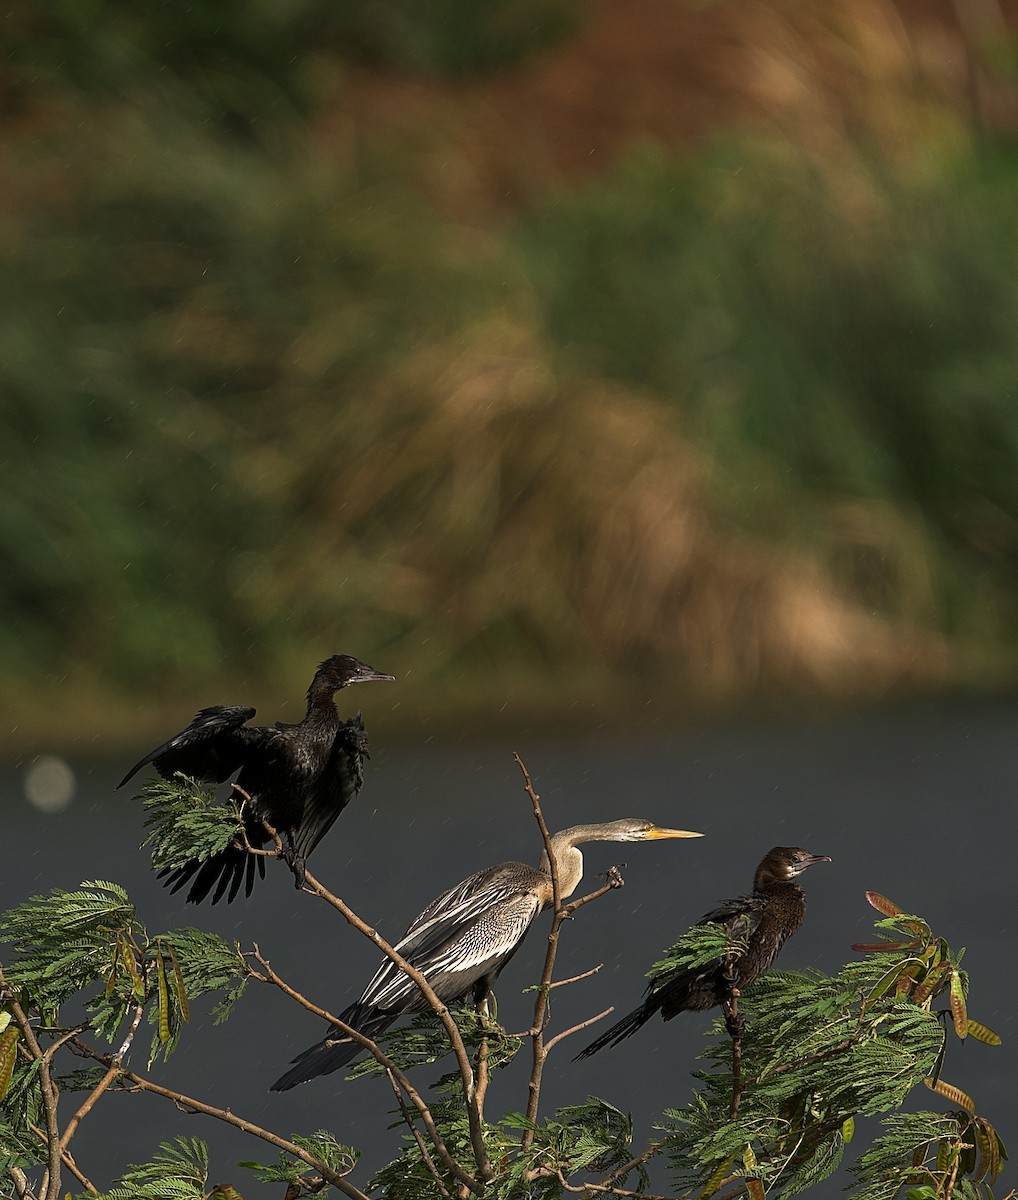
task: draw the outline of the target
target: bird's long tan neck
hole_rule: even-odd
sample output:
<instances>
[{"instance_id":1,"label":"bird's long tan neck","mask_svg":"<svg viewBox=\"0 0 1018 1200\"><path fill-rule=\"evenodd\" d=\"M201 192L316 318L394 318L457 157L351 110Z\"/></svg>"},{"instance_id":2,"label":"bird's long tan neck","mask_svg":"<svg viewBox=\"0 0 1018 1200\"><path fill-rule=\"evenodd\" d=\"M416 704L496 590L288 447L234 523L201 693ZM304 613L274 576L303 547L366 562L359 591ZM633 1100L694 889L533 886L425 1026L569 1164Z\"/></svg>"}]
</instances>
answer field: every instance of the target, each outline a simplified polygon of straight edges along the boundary
<instances>
[{"instance_id":1,"label":"bird's long tan neck","mask_svg":"<svg viewBox=\"0 0 1018 1200\"><path fill-rule=\"evenodd\" d=\"M582 880L583 872L583 856L577 847L579 843L602 840L614 840L601 825L580 825L555 833L550 840L550 844L555 863L559 886L559 898L564 899L572 895ZM550 874L550 866L547 853L542 855L539 869Z\"/></svg>"}]
</instances>

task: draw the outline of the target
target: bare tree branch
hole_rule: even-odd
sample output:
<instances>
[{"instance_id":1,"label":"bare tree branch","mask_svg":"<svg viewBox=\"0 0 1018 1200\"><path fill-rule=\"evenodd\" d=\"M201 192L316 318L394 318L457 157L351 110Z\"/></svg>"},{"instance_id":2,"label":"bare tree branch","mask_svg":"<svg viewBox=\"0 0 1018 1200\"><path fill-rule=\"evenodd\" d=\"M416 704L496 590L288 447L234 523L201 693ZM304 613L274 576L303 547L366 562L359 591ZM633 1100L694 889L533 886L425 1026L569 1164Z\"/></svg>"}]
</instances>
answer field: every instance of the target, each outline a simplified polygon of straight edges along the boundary
<instances>
[{"instance_id":1,"label":"bare tree branch","mask_svg":"<svg viewBox=\"0 0 1018 1200\"><path fill-rule=\"evenodd\" d=\"M17 1200L36 1200L35 1194L31 1187L27 1174L20 1168L10 1166L6 1168L7 1174L13 1183Z\"/></svg>"},{"instance_id":2,"label":"bare tree branch","mask_svg":"<svg viewBox=\"0 0 1018 1200\"><path fill-rule=\"evenodd\" d=\"M559 1033L554 1037L547 1041L545 1048L546 1053L550 1051L556 1044L565 1038L583 1030L599 1021L614 1011L614 1006L611 1006L600 1013Z\"/></svg>"},{"instance_id":3,"label":"bare tree branch","mask_svg":"<svg viewBox=\"0 0 1018 1200\"><path fill-rule=\"evenodd\" d=\"M288 1140L238 1116L230 1111L214 1106L158 1084L135 1072L119 1065L118 1075L131 1083L134 1089L158 1095L170 1100L183 1112L198 1113L220 1120L271 1145L313 1168L330 1184L352 1200L369 1200L368 1196L346 1180L343 1174L335 1171L308 1151ZM108 1066L113 1065L110 1056L102 1054L77 1037L73 1043L83 1055Z\"/></svg>"},{"instance_id":4,"label":"bare tree branch","mask_svg":"<svg viewBox=\"0 0 1018 1200\"><path fill-rule=\"evenodd\" d=\"M600 963L586 971L572 977L560 980L554 981L549 984L549 990L568 985L583 980L596 974L602 969L604 964Z\"/></svg>"},{"instance_id":5,"label":"bare tree branch","mask_svg":"<svg viewBox=\"0 0 1018 1200\"><path fill-rule=\"evenodd\" d=\"M264 977L252 971L254 977L274 985L310 1012L324 1019L371 1053L388 1074L391 1080L395 1080L418 1111L439 1156L452 1175L462 1184L478 1195L483 1190L479 1181L465 1171L450 1152L436 1125L432 1114L426 1102L402 1070L376 1042L326 1010L314 1004L277 974L255 944L254 956L264 969Z\"/></svg>"},{"instance_id":6,"label":"bare tree branch","mask_svg":"<svg viewBox=\"0 0 1018 1200\"><path fill-rule=\"evenodd\" d=\"M519 754L515 754L514 758L523 775L525 791L530 799L534 814L543 838L552 882L553 914L544 965L535 1003L533 1024L530 1033L532 1040L532 1065L528 1088L527 1124L521 1142L521 1152L527 1153L533 1145L543 1072L549 1048L544 1041L544 1031L547 1023L549 998L553 984L552 979L562 925L573 913L586 904L624 883L616 867L610 869L606 885L592 893L566 905L562 905L557 865L552 850L551 837L543 815L539 796L534 789L529 773Z\"/></svg>"},{"instance_id":7,"label":"bare tree branch","mask_svg":"<svg viewBox=\"0 0 1018 1200\"><path fill-rule=\"evenodd\" d=\"M81 1122L90 1112L100 1097L117 1078L119 1065L130 1049L144 1013L144 1003L137 1003L134 1016L126 1037L114 1056L104 1076L74 1114L68 1123L60 1140L61 1151L65 1151ZM84 1027L80 1027L75 1033L81 1032Z\"/></svg>"}]
</instances>

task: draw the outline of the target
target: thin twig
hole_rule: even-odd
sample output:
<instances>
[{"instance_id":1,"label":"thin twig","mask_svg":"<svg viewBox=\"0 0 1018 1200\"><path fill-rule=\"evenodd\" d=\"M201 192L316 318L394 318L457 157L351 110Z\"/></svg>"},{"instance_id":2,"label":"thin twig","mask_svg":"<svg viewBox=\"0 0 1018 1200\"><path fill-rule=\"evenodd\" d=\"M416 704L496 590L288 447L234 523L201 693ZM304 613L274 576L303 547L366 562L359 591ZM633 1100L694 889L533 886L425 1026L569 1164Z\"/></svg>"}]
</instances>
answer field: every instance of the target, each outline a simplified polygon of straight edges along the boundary
<instances>
[{"instance_id":1,"label":"thin twig","mask_svg":"<svg viewBox=\"0 0 1018 1200\"><path fill-rule=\"evenodd\" d=\"M625 1177L631 1171L650 1158L665 1146L667 1139L663 1138L651 1142L641 1153L615 1169L601 1181L602 1186L609 1186L617 1180Z\"/></svg>"},{"instance_id":2,"label":"thin twig","mask_svg":"<svg viewBox=\"0 0 1018 1200\"><path fill-rule=\"evenodd\" d=\"M549 984L549 990L553 989L583 980L596 974L602 969L604 964L602 963L580 974L565 979L554 981Z\"/></svg>"},{"instance_id":3,"label":"thin twig","mask_svg":"<svg viewBox=\"0 0 1018 1200\"><path fill-rule=\"evenodd\" d=\"M144 1004L140 1003L135 1006L134 1018L126 1036L103 1077L70 1119L60 1140L60 1148L64 1152L81 1122L90 1112L98 1100L114 1081L117 1077L120 1064L130 1049L144 1012ZM83 1027L75 1032L82 1032Z\"/></svg>"},{"instance_id":4,"label":"thin twig","mask_svg":"<svg viewBox=\"0 0 1018 1200\"><path fill-rule=\"evenodd\" d=\"M254 956L264 969L265 975L252 971L252 976L277 987L308 1011L328 1022L371 1053L388 1074L397 1081L419 1113L438 1154L451 1174L462 1184L478 1194L483 1190L479 1182L463 1169L449 1150L438 1129L428 1105L403 1071L376 1042L328 1011L316 1005L279 976L255 943Z\"/></svg>"},{"instance_id":5,"label":"thin twig","mask_svg":"<svg viewBox=\"0 0 1018 1200\"><path fill-rule=\"evenodd\" d=\"M73 1157L70 1152L65 1150L62 1154L63 1162L74 1176L90 1194L99 1194L99 1191L93 1183L88 1179L77 1165Z\"/></svg>"},{"instance_id":6,"label":"thin twig","mask_svg":"<svg viewBox=\"0 0 1018 1200\"><path fill-rule=\"evenodd\" d=\"M674 1200L674 1198L643 1192L627 1190L601 1184L587 1183L580 1185L570 1185L566 1180L559 1167L555 1173L562 1187L567 1191L579 1194L607 1194L620 1197L626 1197L632 1200Z\"/></svg>"},{"instance_id":7,"label":"thin twig","mask_svg":"<svg viewBox=\"0 0 1018 1200\"><path fill-rule=\"evenodd\" d=\"M144 1010L144 1002L136 1004L134 1016L131 1025L123 1042L116 1052L115 1058L118 1063L128 1054L140 1024Z\"/></svg>"},{"instance_id":8,"label":"thin twig","mask_svg":"<svg viewBox=\"0 0 1018 1200\"><path fill-rule=\"evenodd\" d=\"M789 1071L800 1069L842 1054L846 1050L850 1049L858 1042L858 1037L850 1037L826 1049L796 1060L778 1065L772 1069L763 1071L759 1077L760 1080L776 1077Z\"/></svg>"},{"instance_id":9,"label":"thin twig","mask_svg":"<svg viewBox=\"0 0 1018 1200\"><path fill-rule=\"evenodd\" d=\"M729 1114L729 1119L734 1120L737 1116L742 1093L741 1055L742 1043L742 1037L732 1036L732 1075L733 1083Z\"/></svg>"},{"instance_id":10,"label":"thin twig","mask_svg":"<svg viewBox=\"0 0 1018 1200\"><path fill-rule=\"evenodd\" d=\"M65 1149L75 1133L82 1120L86 1117L100 1097L114 1081L118 1075L120 1056L110 1065L101 1080L93 1089L68 1123L60 1140L61 1149Z\"/></svg>"},{"instance_id":11,"label":"thin twig","mask_svg":"<svg viewBox=\"0 0 1018 1200\"><path fill-rule=\"evenodd\" d=\"M735 967L733 951L729 950L725 957L722 976L726 984L727 994L721 1005L724 1014L726 1026L731 1037L732 1070L732 1091L729 1110L729 1119L734 1120L737 1116L742 1094L742 1075L741 1071L742 1047L741 1025L738 1012L738 999L741 993L736 985L734 971Z\"/></svg>"},{"instance_id":12,"label":"thin twig","mask_svg":"<svg viewBox=\"0 0 1018 1200\"><path fill-rule=\"evenodd\" d=\"M475 1060L475 1072L476 1082L474 1100L477 1107L479 1118L483 1126L484 1116L484 1103L490 1079L488 1059L489 1049L489 1043L487 1034L488 1020L488 998L486 995L477 1007L477 1011L482 1031L478 1044Z\"/></svg>"},{"instance_id":13,"label":"thin twig","mask_svg":"<svg viewBox=\"0 0 1018 1200\"><path fill-rule=\"evenodd\" d=\"M595 1016L589 1018L580 1023L569 1028L559 1033L545 1043L545 1052L550 1052L553 1047L559 1042L565 1038L585 1029L599 1021L614 1011L613 1005Z\"/></svg>"},{"instance_id":14,"label":"thin twig","mask_svg":"<svg viewBox=\"0 0 1018 1200\"><path fill-rule=\"evenodd\" d=\"M527 1125L521 1140L521 1153L525 1155L529 1152L534 1140L544 1064L547 1056L544 1040L544 1030L547 1018L548 1003L560 931L565 915L561 907L561 892L557 864L551 842L551 837L543 815L539 797L534 788L528 770L519 754L514 754L514 758L523 776L525 790L531 802L535 818L543 839L551 877L553 906L552 924L548 934L545 960L535 1002L534 1017L531 1031L532 1043L532 1064L528 1087Z\"/></svg>"},{"instance_id":15,"label":"thin twig","mask_svg":"<svg viewBox=\"0 0 1018 1200\"><path fill-rule=\"evenodd\" d=\"M392 1071L387 1070L386 1073L400 1109L405 1123L410 1130L417 1144L421 1157L433 1178L441 1194L447 1200L451 1200L451 1196L427 1148L423 1138L406 1106L401 1087Z\"/></svg>"},{"instance_id":16,"label":"thin twig","mask_svg":"<svg viewBox=\"0 0 1018 1200\"><path fill-rule=\"evenodd\" d=\"M272 850L267 850L253 846L249 840L246 827L242 824L234 837L233 844L239 849L243 850L252 855L266 857L282 857L282 844L274 830L270 831L276 844ZM253 799L247 791L236 783L231 784L231 789L242 797L241 812L245 804L250 805L253 812L254 808Z\"/></svg>"},{"instance_id":17,"label":"thin twig","mask_svg":"<svg viewBox=\"0 0 1018 1200\"><path fill-rule=\"evenodd\" d=\"M541 808L540 799L534 788L528 771L519 753L514 753L514 760L522 773L526 792L531 801L534 816L539 828L544 845L544 849L550 865L549 870L552 882L552 904L553 912L558 912L560 905L560 887L557 866L552 849L552 839Z\"/></svg>"},{"instance_id":18,"label":"thin twig","mask_svg":"<svg viewBox=\"0 0 1018 1200\"><path fill-rule=\"evenodd\" d=\"M562 908L563 919L569 918L579 909L613 890L624 887L625 882L619 870L627 864L620 864L610 867L603 873L606 877L606 883L594 891L569 903ZM549 983L549 987L555 986Z\"/></svg>"},{"instance_id":19,"label":"thin twig","mask_svg":"<svg viewBox=\"0 0 1018 1200\"><path fill-rule=\"evenodd\" d=\"M552 840L544 818L539 796L535 791L529 772L518 753L514 758L523 776L525 790L531 802L534 814L543 839L552 883L553 913L544 965L535 1003L533 1024L530 1033L532 1040L532 1065L528 1088L527 1126L521 1140L521 1152L526 1154L530 1149L534 1141L543 1072L549 1049L544 1040L544 1031L547 1023L549 1000L556 957L562 925L576 911L587 903L622 885L623 881L616 868L611 869L605 886L588 895L566 905L562 905L557 863L552 848Z\"/></svg>"}]
</instances>

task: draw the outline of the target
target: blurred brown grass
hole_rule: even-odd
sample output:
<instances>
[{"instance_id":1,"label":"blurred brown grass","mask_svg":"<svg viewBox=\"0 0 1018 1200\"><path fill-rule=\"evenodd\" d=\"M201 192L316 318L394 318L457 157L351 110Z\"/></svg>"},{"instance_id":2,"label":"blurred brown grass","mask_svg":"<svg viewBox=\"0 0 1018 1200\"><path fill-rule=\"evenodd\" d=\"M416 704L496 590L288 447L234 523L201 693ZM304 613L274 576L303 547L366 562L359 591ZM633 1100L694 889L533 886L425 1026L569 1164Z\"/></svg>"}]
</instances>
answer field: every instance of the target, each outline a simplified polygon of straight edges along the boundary
<instances>
[{"instance_id":1,"label":"blurred brown grass","mask_svg":"<svg viewBox=\"0 0 1018 1200\"><path fill-rule=\"evenodd\" d=\"M319 97L310 112L227 63L199 89L171 70L120 95L70 88L25 100L3 150L10 182L1 213L3 398L11 488L0 514L0 541L12 566L0 596L13 740L93 725L103 738L243 685L297 693L319 656L349 650L401 675L406 718L439 704L451 718L513 696L522 709L553 712L641 693L678 705L778 696L857 696L1012 677L1016 508L1009 481L1011 347L996 320L1012 296L1014 256L1006 246L1016 168L999 144L1012 125L1014 90L994 9L979 27L950 7L863 0L809 7L783 0L692 6L654 1L637 23L625 4L597 4L579 32L517 68L482 78L432 79L308 55ZM706 136L723 114L754 129L681 157L673 146ZM249 105L239 134L223 108Z\"/></svg>"}]
</instances>

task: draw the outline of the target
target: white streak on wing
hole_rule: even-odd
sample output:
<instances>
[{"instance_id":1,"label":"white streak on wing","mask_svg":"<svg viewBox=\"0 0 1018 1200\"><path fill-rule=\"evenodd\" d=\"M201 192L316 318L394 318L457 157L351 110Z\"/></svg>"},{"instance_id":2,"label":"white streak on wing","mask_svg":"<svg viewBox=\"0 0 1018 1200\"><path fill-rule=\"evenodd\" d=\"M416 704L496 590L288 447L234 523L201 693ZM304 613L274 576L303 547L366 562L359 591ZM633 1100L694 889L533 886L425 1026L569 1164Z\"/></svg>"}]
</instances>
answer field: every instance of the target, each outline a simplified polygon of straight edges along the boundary
<instances>
[{"instance_id":1,"label":"white streak on wing","mask_svg":"<svg viewBox=\"0 0 1018 1200\"><path fill-rule=\"evenodd\" d=\"M432 983L446 973L467 976L467 988L512 951L540 911L540 902L533 890L521 890L520 881L499 880L470 894L470 889L491 872L481 872L445 894L429 906L395 948ZM359 1001L384 1010L405 1009L409 997L412 1004L419 997L415 982L390 960L386 960L372 978Z\"/></svg>"}]
</instances>

